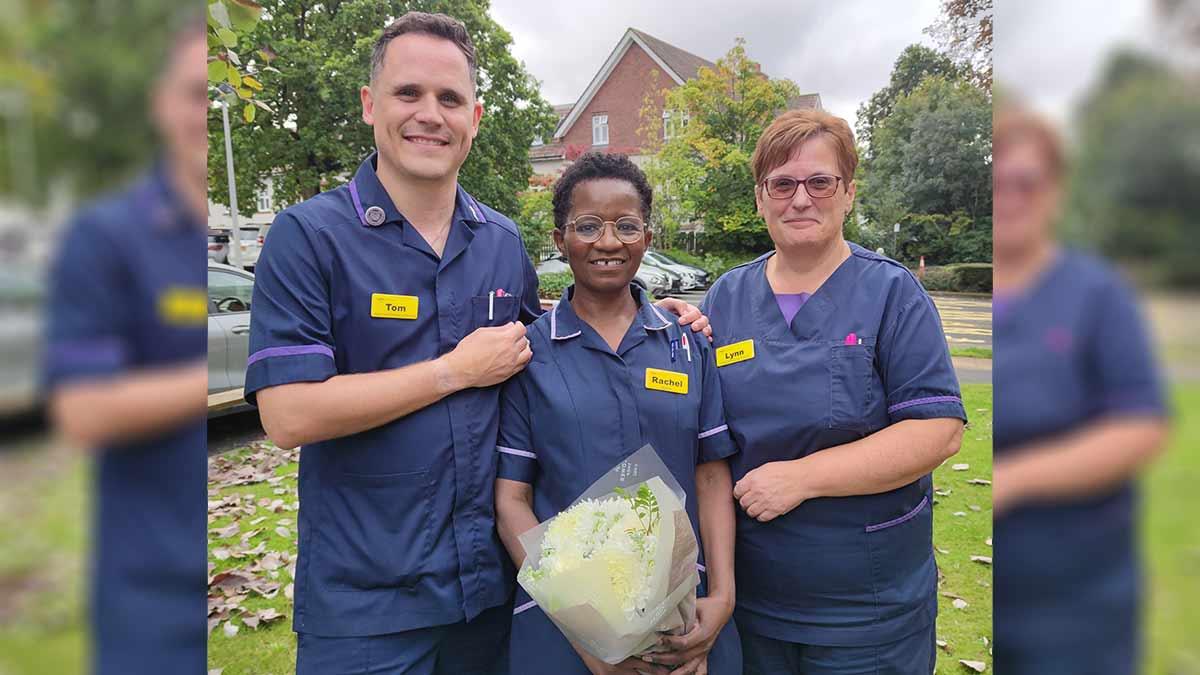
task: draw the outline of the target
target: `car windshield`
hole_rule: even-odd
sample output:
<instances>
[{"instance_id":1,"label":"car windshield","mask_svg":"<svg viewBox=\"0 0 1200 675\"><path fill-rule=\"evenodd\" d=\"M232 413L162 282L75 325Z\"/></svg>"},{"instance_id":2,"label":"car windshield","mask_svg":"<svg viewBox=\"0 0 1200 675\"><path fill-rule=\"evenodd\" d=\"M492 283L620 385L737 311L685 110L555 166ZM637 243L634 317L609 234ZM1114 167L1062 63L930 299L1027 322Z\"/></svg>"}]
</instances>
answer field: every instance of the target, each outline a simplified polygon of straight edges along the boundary
<instances>
[{"instance_id":1,"label":"car windshield","mask_svg":"<svg viewBox=\"0 0 1200 675\"><path fill-rule=\"evenodd\" d=\"M240 236L241 241L257 241L259 233L258 229L241 229Z\"/></svg>"}]
</instances>

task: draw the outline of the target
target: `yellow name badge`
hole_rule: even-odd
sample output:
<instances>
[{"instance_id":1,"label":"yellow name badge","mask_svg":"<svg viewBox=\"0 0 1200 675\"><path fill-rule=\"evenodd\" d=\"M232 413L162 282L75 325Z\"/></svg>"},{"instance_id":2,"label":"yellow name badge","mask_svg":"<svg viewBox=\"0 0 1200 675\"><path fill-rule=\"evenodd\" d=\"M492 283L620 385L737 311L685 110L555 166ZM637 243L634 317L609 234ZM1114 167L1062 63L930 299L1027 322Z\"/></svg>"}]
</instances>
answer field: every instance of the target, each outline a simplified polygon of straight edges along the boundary
<instances>
[{"instance_id":1,"label":"yellow name badge","mask_svg":"<svg viewBox=\"0 0 1200 675\"><path fill-rule=\"evenodd\" d=\"M159 314L166 324L177 326L192 326L203 325L207 322L208 306L208 296L204 289L187 287L170 287L159 296L158 305Z\"/></svg>"},{"instance_id":2,"label":"yellow name badge","mask_svg":"<svg viewBox=\"0 0 1200 675\"><path fill-rule=\"evenodd\" d=\"M375 318L404 319L412 320L418 317L419 298L415 296L374 293L371 297L371 316Z\"/></svg>"},{"instance_id":3,"label":"yellow name badge","mask_svg":"<svg viewBox=\"0 0 1200 675\"><path fill-rule=\"evenodd\" d=\"M749 339L719 348L715 351L716 365L721 367L755 358L754 343L753 339Z\"/></svg>"},{"instance_id":4,"label":"yellow name badge","mask_svg":"<svg viewBox=\"0 0 1200 675\"><path fill-rule=\"evenodd\" d=\"M647 389L656 390L679 394L688 394L688 375L684 373L648 368L645 373L645 385Z\"/></svg>"}]
</instances>

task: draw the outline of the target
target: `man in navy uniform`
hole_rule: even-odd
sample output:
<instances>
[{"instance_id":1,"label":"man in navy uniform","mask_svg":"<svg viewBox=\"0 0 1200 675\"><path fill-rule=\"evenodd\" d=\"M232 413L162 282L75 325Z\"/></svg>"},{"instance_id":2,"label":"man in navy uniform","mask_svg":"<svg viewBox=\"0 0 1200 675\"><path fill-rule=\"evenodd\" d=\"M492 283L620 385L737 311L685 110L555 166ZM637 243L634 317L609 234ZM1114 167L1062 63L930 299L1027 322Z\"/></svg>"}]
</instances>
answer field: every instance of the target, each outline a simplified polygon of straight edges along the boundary
<instances>
[{"instance_id":1,"label":"man in navy uniform","mask_svg":"<svg viewBox=\"0 0 1200 675\"><path fill-rule=\"evenodd\" d=\"M514 576L494 528L493 489L499 384L523 368L532 356L523 326L540 314L535 274L514 222L472 198L456 180L478 129L483 109L475 94L476 54L463 23L446 16L411 12L389 25L374 46L370 84L361 88L362 120L373 126L377 151L363 162L351 182L284 211L277 217L257 267L246 386L246 399L258 406L266 433L282 448L302 447L300 475L301 502L294 627L298 635L298 673L374 672L467 674L505 672ZM684 321L700 318L697 310L677 301L667 308L685 313Z\"/></svg>"}]
</instances>

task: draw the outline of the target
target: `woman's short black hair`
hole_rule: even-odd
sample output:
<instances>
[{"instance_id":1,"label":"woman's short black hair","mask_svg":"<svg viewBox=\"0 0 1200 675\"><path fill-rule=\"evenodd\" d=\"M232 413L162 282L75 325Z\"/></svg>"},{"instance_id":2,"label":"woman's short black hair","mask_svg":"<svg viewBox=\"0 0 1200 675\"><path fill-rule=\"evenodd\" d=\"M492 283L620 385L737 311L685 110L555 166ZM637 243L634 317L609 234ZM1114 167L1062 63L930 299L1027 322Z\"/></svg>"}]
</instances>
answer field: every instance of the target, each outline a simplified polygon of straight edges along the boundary
<instances>
[{"instance_id":1,"label":"woman's short black hair","mask_svg":"<svg viewBox=\"0 0 1200 675\"><path fill-rule=\"evenodd\" d=\"M652 209L652 189L643 171L624 154L611 154L588 151L566 169L554 186L553 203L553 212L555 228L564 228L570 210L574 188L581 182L598 179L614 179L628 181L636 190L640 197L643 220L649 221Z\"/></svg>"}]
</instances>

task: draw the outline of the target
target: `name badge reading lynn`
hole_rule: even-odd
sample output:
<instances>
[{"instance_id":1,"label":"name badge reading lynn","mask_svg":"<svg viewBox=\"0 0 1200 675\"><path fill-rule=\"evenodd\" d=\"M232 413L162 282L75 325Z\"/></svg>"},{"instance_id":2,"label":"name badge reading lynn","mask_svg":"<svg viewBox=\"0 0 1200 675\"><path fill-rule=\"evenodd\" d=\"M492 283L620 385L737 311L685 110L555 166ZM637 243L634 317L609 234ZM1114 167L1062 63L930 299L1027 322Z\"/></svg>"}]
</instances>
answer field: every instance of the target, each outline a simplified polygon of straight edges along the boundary
<instances>
[{"instance_id":1,"label":"name badge reading lynn","mask_svg":"<svg viewBox=\"0 0 1200 675\"><path fill-rule=\"evenodd\" d=\"M679 394L688 394L688 374L649 368L647 368L645 374L645 385L647 389L656 390Z\"/></svg>"},{"instance_id":2,"label":"name badge reading lynn","mask_svg":"<svg viewBox=\"0 0 1200 675\"><path fill-rule=\"evenodd\" d=\"M371 316L375 318L402 319L412 320L418 317L419 298L415 296L373 293L371 297Z\"/></svg>"},{"instance_id":3,"label":"name badge reading lynn","mask_svg":"<svg viewBox=\"0 0 1200 675\"><path fill-rule=\"evenodd\" d=\"M754 343L752 339L735 343L719 348L715 351L716 365L721 367L755 358Z\"/></svg>"}]
</instances>

